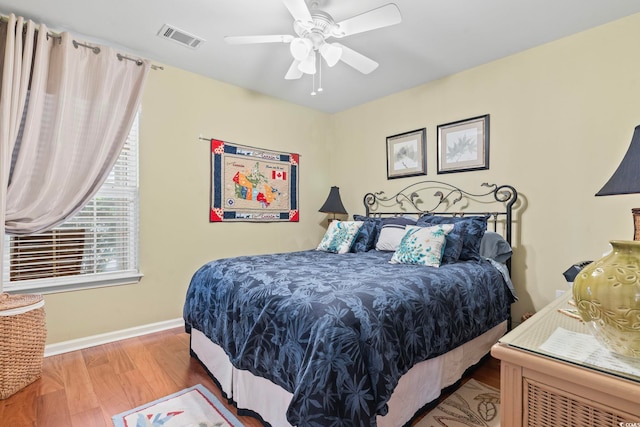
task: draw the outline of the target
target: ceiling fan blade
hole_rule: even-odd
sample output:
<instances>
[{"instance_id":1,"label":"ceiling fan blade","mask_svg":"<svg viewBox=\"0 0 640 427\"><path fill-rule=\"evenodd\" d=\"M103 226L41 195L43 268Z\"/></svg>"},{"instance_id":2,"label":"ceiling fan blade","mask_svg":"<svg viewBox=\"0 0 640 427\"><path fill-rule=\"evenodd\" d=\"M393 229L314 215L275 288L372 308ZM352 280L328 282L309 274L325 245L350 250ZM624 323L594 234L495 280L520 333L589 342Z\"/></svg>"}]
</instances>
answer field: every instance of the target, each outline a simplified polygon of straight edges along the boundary
<instances>
[{"instance_id":1,"label":"ceiling fan blade","mask_svg":"<svg viewBox=\"0 0 640 427\"><path fill-rule=\"evenodd\" d=\"M377 68L379 64L375 61L343 45L339 43L332 43L336 46L342 48L342 54L340 60L342 61L364 74L369 74Z\"/></svg>"},{"instance_id":2,"label":"ceiling fan blade","mask_svg":"<svg viewBox=\"0 0 640 427\"><path fill-rule=\"evenodd\" d=\"M400 23L402 19L399 8L394 4L388 4L347 19L338 23L332 35L339 38L376 29L394 25Z\"/></svg>"},{"instance_id":3,"label":"ceiling fan blade","mask_svg":"<svg viewBox=\"0 0 640 427\"><path fill-rule=\"evenodd\" d=\"M313 20L310 12L304 0L282 0L284 4L296 21L298 21L302 24L306 26L312 25Z\"/></svg>"},{"instance_id":4,"label":"ceiling fan blade","mask_svg":"<svg viewBox=\"0 0 640 427\"><path fill-rule=\"evenodd\" d=\"M295 37L291 35L258 35L254 36L228 36L224 37L224 41L228 44L234 45L245 44L270 43L288 43L292 41Z\"/></svg>"},{"instance_id":5,"label":"ceiling fan blade","mask_svg":"<svg viewBox=\"0 0 640 427\"><path fill-rule=\"evenodd\" d=\"M294 60L286 74L285 77L286 80L293 80L298 79L302 77L303 73L298 67L301 61L295 60Z\"/></svg>"}]
</instances>

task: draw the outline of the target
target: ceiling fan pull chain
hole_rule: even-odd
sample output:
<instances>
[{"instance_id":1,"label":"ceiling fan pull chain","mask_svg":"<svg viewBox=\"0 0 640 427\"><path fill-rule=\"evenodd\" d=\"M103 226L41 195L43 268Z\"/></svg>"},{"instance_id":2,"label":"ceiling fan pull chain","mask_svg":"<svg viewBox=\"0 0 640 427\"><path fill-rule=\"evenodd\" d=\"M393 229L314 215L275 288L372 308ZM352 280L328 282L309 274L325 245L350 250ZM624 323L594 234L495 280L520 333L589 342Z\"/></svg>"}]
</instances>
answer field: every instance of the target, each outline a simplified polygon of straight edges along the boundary
<instances>
[{"instance_id":1,"label":"ceiling fan pull chain","mask_svg":"<svg viewBox=\"0 0 640 427\"><path fill-rule=\"evenodd\" d=\"M312 74L312 90L311 95L314 96L317 94L315 88L315 74Z\"/></svg>"},{"instance_id":2,"label":"ceiling fan pull chain","mask_svg":"<svg viewBox=\"0 0 640 427\"><path fill-rule=\"evenodd\" d=\"M319 75L319 83L318 92L322 92L323 91L322 84L322 60L321 55L317 55Z\"/></svg>"}]
</instances>

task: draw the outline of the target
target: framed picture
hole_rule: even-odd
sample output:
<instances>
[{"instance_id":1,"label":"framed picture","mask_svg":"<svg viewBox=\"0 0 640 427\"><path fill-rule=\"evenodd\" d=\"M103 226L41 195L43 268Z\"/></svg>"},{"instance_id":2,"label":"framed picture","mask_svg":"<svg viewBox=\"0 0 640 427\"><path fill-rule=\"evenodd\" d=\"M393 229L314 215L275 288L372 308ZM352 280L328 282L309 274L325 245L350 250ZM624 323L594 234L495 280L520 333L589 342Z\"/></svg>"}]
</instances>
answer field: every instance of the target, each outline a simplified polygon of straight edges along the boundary
<instances>
[{"instance_id":1,"label":"framed picture","mask_svg":"<svg viewBox=\"0 0 640 427\"><path fill-rule=\"evenodd\" d=\"M437 126L437 154L438 174L486 169L489 169L489 114Z\"/></svg>"},{"instance_id":2,"label":"framed picture","mask_svg":"<svg viewBox=\"0 0 640 427\"><path fill-rule=\"evenodd\" d=\"M426 128L416 130L392 136L386 138L387 148L387 178L390 179L414 176L427 174L426 165Z\"/></svg>"}]
</instances>

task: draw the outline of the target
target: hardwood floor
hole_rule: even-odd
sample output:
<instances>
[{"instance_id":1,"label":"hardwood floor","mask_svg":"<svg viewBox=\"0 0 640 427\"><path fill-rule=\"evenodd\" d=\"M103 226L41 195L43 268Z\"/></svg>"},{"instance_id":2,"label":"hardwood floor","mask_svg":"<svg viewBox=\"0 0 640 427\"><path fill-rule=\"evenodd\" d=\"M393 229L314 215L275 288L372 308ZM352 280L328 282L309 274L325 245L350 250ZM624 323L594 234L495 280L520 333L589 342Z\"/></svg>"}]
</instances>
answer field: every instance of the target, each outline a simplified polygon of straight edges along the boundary
<instances>
[{"instance_id":1,"label":"hardwood floor","mask_svg":"<svg viewBox=\"0 0 640 427\"><path fill-rule=\"evenodd\" d=\"M111 416L199 383L211 390L221 401L226 403L217 387L197 361L189 356L189 336L180 328L165 331L45 358L42 378L8 398L0 401L0 425L8 427L113 427ZM490 357L482 362L470 377L497 388L500 381L499 361ZM263 425L252 417L238 416L246 427L258 427ZM233 406L226 405L235 413Z\"/></svg>"}]
</instances>

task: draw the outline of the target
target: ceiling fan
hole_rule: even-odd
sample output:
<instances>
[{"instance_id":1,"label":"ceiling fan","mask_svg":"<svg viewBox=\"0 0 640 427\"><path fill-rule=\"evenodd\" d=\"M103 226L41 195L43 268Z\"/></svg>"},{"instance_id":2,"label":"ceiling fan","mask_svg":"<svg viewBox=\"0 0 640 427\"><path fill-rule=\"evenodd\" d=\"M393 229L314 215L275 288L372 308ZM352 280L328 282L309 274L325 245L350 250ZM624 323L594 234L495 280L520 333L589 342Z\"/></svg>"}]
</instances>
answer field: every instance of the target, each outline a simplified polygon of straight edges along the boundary
<instances>
[{"instance_id":1,"label":"ceiling fan","mask_svg":"<svg viewBox=\"0 0 640 427\"><path fill-rule=\"evenodd\" d=\"M295 20L293 27L296 36L288 35L225 36L224 41L229 44L288 43L293 61L285 76L287 80L299 79L304 74L316 74L317 53L325 60L329 67L333 67L338 61L342 61L364 74L369 74L378 67L378 63L371 59L337 42L328 42L327 39L334 38L338 39L352 35L401 23L401 15L398 7L391 3L368 11L336 23L329 14L318 9L318 1L313 1L310 9L304 0L282 0L284 4Z\"/></svg>"}]
</instances>

